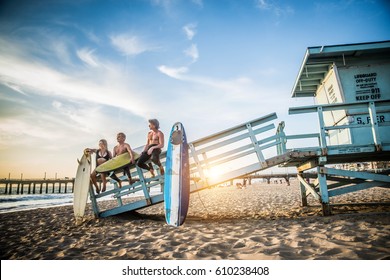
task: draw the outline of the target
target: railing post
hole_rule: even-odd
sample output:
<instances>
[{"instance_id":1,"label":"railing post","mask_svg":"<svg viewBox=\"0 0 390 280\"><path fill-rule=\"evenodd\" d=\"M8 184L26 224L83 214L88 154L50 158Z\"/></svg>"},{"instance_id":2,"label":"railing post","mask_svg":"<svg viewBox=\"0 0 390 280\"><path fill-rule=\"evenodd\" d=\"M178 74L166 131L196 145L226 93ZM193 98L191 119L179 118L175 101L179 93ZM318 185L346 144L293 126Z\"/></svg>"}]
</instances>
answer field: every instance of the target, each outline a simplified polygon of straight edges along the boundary
<instances>
[{"instance_id":1,"label":"railing post","mask_svg":"<svg viewBox=\"0 0 390 280\"><path fill-rule=\"evenodd\" d=\"M326 134L324 118L323 114L323 110L322 106L318 106L317 109L318 116L319 120L320 134L320 145L322 152L323 155L326 155L327 153Z\"/></svg>"},{"instance_id":2,"label":"railing post","mask_svg":"<svg viewBox=\"0 0 390 280\"><path fill-rule=\"evenodd\" d=\"M267 165L265 161L265 159L261 150L257 142L258 142L254 133L252 127L250 123L247 123L246 126L248 130L251 141L253 145L259 161L262 167L266 167Z\"/></svg>"},{"instance_id":3,"label":"railing post","mask_svg":"<svg viewBox=\"0 0 390 280\"><path fill-rule=\"evenodd\" d=\"M381 151L382 149L382 145L379 133L378 123L377 118L375 104L372 100L369 104L368 109L371 121L371 126L374 143L377 151Z\"/></svg>"},{"instance_id":4,"label":"railing post","mask_svg":"<svg viewBox=\"0 0 390 280\"><path fill-rule=\"evenodd\" d=\"M279 123L277 130L277 134L279 138L279 144L277 144L277 155L281 155L285 153L286 153L286 145L287 139L284 131L285 123L284 121L283 121Z\"/></svg>"},{"instance_id":5,"label":"railing post","mask_svg":"<svg viewBox=\"0 0 390 280\"><path fill-rule=\"evenodd\" d=\"M189 147L191 152L192 158L193 158L200 176L204 184L204 186L208 185L207 179L205 175L198 156L194 146L191 142L189 145Z\"/></svg>"}]
</instances>

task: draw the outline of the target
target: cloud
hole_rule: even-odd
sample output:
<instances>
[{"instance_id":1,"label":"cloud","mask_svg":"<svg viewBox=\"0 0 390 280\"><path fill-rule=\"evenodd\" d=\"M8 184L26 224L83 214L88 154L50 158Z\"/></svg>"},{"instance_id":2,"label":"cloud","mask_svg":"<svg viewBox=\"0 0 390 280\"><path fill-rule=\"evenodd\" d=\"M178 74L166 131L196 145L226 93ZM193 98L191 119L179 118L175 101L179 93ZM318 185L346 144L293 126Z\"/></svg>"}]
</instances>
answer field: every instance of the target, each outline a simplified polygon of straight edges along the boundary
<instances>
[{"instance_id":1,"label":"cloud","mask_svg":"<svg viewBox=\"0 0 390 280\"><path fill-rule=\"evenodd\" d=\"M131 56L138 55L145 52L154 50L155 48L142 41L139 37L126 34L121 34L117 35L114 35L110 36L111 43L122 55L127 56Z\"/></svg>"},{"instance_id":2,"label":"cloud","mask_svg":"<svg viewBox=\"0 0 390 280\"><path fill-rule=\"evenodd\" d=\"M271 9L271 5L267 2L269 0L257 0L257 7L262 10L267 10Z\"/></svg>"},{"instance_id":3,"label":"cloud","mask_svg":"<svg viewBox=\"0 0 390 280\"><path fill-rule=\"evenodd\" d=\"M9 88L16 92L21 93L23 95L27 96L28 94L24 92L21 86L19 85L7 82L5 78L3 81L3 83L4 85Z\"/></svg>"},{"instance_id":4,"label":"cloud","mask_svg":"<svg viewBox=\"0 0 390 280\"><path fill-rule=\"evenodd\" d=\"M203 6L203 0L192 0L193 3L198 6L202 8Z\"/></svg>"},{"instance_id":5,"label":"cloud","mask_svg":"<svg viewBox=\"0 0 390 280\"><path fill-rule=\"evenodd\" d=\"M185 74L188 70L188 68L186 67L174 68L168 67L164 65L162 65L157 67L157 69L162 73L168 76L179 80L183 79L183 74Z\"/></svg>"},{"instance_id":6,"label":"cloud","mask_svg":"<svg viewBox=\"0 0 390 280\"><path fill-rule=\"evenodd\" d=\"M163 65L157 67L160 72L172 78L182 81L188 82L223 91L231 97L236 98L236 97L240 98L241 92L252 93L253 81L248 77L244 77L244 76L233 79L223 80L210 77L191 75L189 73L189 69L186 67L173 68Z\"/></svg>"},{"instance_id":7,"label":"cloud","mask_svg":"<svg viewBox=\"0 0 390 280\"><path fill-rule=\"evenodd\" d=\"M84 49L77 50L77 56L85 63L90 66L95 67L99 66L99 65L95 56L92 54L96 51L88 48L82 48Z\"/></svg>"},{"instance_id":8,"label":"cloud","mask_svg":"<svg viewBox=\"0 0 390 280\"><path fill-rule=\"evenodd\" d=\"M102 62L103 67L86 68L83 66L72 65L64 68L64 65L47 65L48 62L42 62L28 52L35 52L23 44L13 44L7 41L7 44L0 44L0 83L22 94L52 97L62 97L72 101L92 102L95 104L102 104L124 109L138 116L142 116L148 113L151 109L147 102L147 92L138 90L136 77L123 74L123 65L112 62ZM94 51L86 48L77 51L77 56L86 64L92 66L97 66L99 59L94 55Z\"/></svg>"},{"instance_id":9,"label":"cloud","mask_svg":"<svg viewBox=\"0 0 390 280\"><path fill-rule=\"evenodd\" d=\"M256 7L261 10L264 11L270 11L274 13L277 17L284 15L290 14L294 14L294 12L295 12L293 8L289 6L281 6L273 0L257 0L256 3Z\"/></svg>"},{"instance_id":10,"label":"cloud","mask_svg":"<svg viewBox=\"0 0 390 280\"><path fill-rule=\"evenodd\" d=\"M186 25L182 28L186 35L188 40L192 40L196 33L196 29L197 25L193 23L191 23Z\"/></svg>"},{"instance_id":11,"label":"cloud","mask_svg":"<svg viewBox=\"0 0 390 280\"><path fill-rule=\"evenodd\" d=\"M192 63L196 62L198 60L199 56L199 54L198 49L196 44L192 44L188 49L184 50L184 53L191 58L192 58Z\"/></svg>"}]
</instances>

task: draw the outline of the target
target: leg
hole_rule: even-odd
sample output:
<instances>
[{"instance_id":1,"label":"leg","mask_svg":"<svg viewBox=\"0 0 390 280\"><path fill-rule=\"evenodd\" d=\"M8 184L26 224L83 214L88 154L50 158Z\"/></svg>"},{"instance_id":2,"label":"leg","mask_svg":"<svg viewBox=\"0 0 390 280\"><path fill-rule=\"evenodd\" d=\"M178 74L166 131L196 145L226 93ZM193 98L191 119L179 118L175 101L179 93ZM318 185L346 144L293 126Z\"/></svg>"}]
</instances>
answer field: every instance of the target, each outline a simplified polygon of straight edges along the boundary
<instances>
[{"instance_id":1,"label":"leg","mask_svg":"<svg viewBox=\"0 0 390 280\"><path fill-rule=\"evenodd\" d=\"M100 190L97 184L97 175L95 170L94 170L91 175L91 180L94 186L95 186L96 192L98 195L100 192Z\"/></svg>"},{"instance_id":2,"label":"leg","mask_svg":"<svg viewBox=\"0 0 390 280\"><path fill-rule=\"evenodd\" d=\"M103 184L102 191L101 189L102 192L106 191L106 183L107 185L106 174L104 173L102 173L101 176Z\"/></svg>"},{"instance_id":3,"label":"leg","mask_svg":"<svg viewBox=\"0 0 390 280\"><path fill-rule=\"evenodd\" d=\"M164 169L160 161L159 157L161 153L161 149L157 149L153 150L151 158L152 162L158 166L159 166L160 171L161 175L164 175Z\"/></svg>"},{"instance_id":4,"label":"leg","mask_svg":"<svg viewBox=\"0 0 390 280\"><path fill-rule=\"evenodd\" d=\"M147 152L143 152L137 162L137 166L143 169L151 171L152 177L154 177L154 173L153 168L149 163L149 167L147 164L146 166L146 161L148 161L151 157L151 155L148 155Z\"/></svg>"},{"instance_id":5,"label":"leg","mask_svg":"<svg viewBox=\"0 0 390 280\"><path fill-rule=\"evenodd\" d=\"M145 164L147 160L148 161L149 160L151 156L146 153L148 152L142 152L137 162L137 166L141 168L146 170L150 170L149 166Z\"/></svg>"},{"instance_id":6,"label":"leg","mask_svg":"<svg viewBox=\"0 0 390 280\"><path fill-rule=\"evenodd\" d=\"M132 184L132 179L129 166L127 166L124 168L124 172L127 177L128 177L129 183L130 184Z\"/></svg>"},{"instance_id":7,"label":"leg","mask_svg":"<svg viewBox=\"0 0 390 280\"><path fill-rule=\"evenodd\" d=\"M110 177L116 181L118 182L119 186L120 189L122 186L121 181L116 175L114 171Z\"/></svg>"}]
</instances>

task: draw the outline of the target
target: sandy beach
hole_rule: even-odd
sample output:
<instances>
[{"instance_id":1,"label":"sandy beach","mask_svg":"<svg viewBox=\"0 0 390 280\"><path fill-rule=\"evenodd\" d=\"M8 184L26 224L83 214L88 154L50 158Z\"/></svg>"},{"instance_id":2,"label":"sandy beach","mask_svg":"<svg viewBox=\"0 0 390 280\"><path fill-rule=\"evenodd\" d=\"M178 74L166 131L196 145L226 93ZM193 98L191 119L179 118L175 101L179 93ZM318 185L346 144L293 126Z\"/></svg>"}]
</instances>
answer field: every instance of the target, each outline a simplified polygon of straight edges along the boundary
<instances>
[{"instance_id":1,"label":"sandy beach","mask_svg":"<svg viewBox=\"0 0 390 280\"><path fill-rule=\"evenodd\" d=\"M292 185L256 183L244 189L238 189L234 186L213 188L191 194L189 212L185 224L178 228L166 226L162 203L139 211L106 218L95 219L89 204L87 208L85 222L77 227L75 223L72 206L66 206L2 214L0 225L1 236L0 243L2 260L47 259L103 260L116 259L178 260L229 259L236 260L247 259L298 260L305 259L348 259L357 260L390 259L390 205L364 206L343 206L333 209L333 216L323 217L318 203L311 198L309 199L310 207L301 208L298 184L294 181ZM332 203L390 202L390 193L387 189L374 188L342 196L332 199Z\"/></svg>"}]
</instances>

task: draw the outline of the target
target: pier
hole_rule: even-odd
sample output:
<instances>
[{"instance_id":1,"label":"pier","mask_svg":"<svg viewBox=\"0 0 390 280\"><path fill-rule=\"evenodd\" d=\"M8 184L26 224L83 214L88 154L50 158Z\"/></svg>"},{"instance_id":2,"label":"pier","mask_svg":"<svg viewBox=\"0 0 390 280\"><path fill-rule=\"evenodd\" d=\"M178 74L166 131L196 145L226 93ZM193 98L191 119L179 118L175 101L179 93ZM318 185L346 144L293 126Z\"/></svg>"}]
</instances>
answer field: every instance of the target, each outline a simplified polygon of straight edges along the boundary
<instances>
[{"instance_id":1,"label":"pier","mask_svg":"<svg viewBox=\"0 0 390 280\"><path fill-rule=\"evenodd\" d=\"M283 179L284 179L288 187L289 185L290 187L290 179L293 178L297 178L297 173L278 173L260 174L256 174L258 173L242 177L241 179L248 181L248 184L251 185L252 180L255 179L262 179L266 180L268 184L270 184L272 179L277 180L277 182L278 182Z\"/></svg>"},{"instance_id":2,"label":"pier","mask_svg":"<svg viewBox=\"0 0 390 280\"><path fill-rule=\"evenodd\" d=\"M0 179L0 194L39 194L62 193L73 193L74 187L74 178L70 179Z\"/></svg>"}]
</instances>

